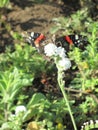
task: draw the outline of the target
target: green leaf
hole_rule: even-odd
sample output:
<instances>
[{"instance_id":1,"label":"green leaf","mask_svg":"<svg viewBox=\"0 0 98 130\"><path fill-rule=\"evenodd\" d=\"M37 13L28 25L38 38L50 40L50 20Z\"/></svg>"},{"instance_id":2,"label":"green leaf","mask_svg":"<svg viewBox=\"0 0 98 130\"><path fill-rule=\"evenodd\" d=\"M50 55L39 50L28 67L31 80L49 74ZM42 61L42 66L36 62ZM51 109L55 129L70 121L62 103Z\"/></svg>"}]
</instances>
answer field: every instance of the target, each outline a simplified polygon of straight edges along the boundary
<instances>
[{"instance_id":1,"label":"green leaf","mask_svg":"<svg viewBox=\"0 0 98 130\"><path fill-rule=\"evenodd\" d=\"M35 93L32 97L28 104L27 105L28 108L33 105L37 104L41 101L46 99L46 97L41 93Z\"/></svg>"},{"instance_id":2,"label":"green leaf","mask_svg":"<svg viewBox=\"0 0 98 130\"><path fill-rule=\"evenodd\" d=\"M50 29L51 34L53 34L57 32L60 28L59 26L55 26Z\"/></svg>"}]
</instances>

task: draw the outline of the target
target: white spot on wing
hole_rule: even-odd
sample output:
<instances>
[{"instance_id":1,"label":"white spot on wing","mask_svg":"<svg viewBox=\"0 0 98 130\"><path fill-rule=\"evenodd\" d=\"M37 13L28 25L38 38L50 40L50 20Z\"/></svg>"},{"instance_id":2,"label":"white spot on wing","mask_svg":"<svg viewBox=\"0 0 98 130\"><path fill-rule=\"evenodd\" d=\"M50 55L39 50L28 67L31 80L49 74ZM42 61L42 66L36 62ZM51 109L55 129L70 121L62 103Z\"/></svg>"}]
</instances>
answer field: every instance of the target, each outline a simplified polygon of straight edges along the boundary
<instances>
[{"instance_id":1,"label":"white spot on wing","mask_svg":"<svg viewBox=\"0 0 98 130\"><path fill-rule=\"evenodd\" d=\"M34 35L34 32L31 32L31 37L35 36Z\"/></svg>"},{"instance_id":2,"label":"white spot on wing","mask_svg":"<svg viewBox=\"0 0 98 130\"><path fill-rule=\"evenodd\" d=\"M75 35L75 39L78 40L79 38L79 36L77 35Z\"/></svg>"}]
</instances>

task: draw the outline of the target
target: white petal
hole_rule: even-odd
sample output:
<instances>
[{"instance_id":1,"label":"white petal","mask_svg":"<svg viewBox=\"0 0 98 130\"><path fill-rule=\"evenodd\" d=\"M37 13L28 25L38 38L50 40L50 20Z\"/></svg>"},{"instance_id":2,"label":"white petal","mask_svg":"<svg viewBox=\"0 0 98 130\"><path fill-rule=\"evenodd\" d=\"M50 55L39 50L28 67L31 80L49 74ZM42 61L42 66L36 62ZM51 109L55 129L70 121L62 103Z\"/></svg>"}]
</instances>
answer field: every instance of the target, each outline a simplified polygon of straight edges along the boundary
<instances>
[{"instance_id":1,"label":"white petal","mask_svg":"<svg viewBox=\"0 0 98 130\"><path fill-rule=\"evenodd\" d=\"M44 47L44 51L47 56L51 56L56 55L57 50L57 46L55 44L51 43L48 44Z\"/></svg>"},{"instance_id":2,"label":"white petal","mask_svg":"<svg viewBox=\"0 0 98 130\"><path fill-rule=\"evenodd\" d=\"M15 110L15 115L16 115L21 112L25 112L26 111L26 107L22 105L18 106L17 106Z\"/></svg>"},{"instance_id":3,"label":"white petal","mask_svg":"<svg viewBox=\"0 0 98 130\"><path fill-rule=\"evenodd\" d=\"M71 67L71 63L69 59L67 58L62 58L62 59L58 61L57 65L59 68L57 69L63 70L61 71L69 69Z\"/></svg>"},{"instance_id":4,"label":"white petal","mask_svg":"<svg viewBox=\"0 0 98 130\"><path fill-rule=\"evenodd\" d=\"M57 55L58 55L62 58L66 57L66 52L64 48L60 47L58 47L57 50Z\"/></svg>"}]
</instances>

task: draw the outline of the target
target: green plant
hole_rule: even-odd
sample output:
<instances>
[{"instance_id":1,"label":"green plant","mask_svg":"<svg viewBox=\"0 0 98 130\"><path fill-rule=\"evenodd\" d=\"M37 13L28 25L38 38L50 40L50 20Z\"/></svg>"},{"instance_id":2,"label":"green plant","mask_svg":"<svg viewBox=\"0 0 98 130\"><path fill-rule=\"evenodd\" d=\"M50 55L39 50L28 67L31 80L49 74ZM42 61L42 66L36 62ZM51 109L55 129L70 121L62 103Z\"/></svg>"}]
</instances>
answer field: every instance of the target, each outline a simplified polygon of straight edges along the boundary
<instances>
[{"instance_id":1,"label":"green plant","mask_svg":"<svg viewBox=\"0 0 98 130\"><path fill-rule=\"evenodd\" d=\"M39 127L39 129L50 130L48 129L55 130L57 128L59 128L58 130L62 130L60 128L65 128L64 123L63 125L63 120L66 116L68 110L67 109L66 104L65 106L65 101L63 99L55 100L50 102L42 93L35 93L30 99L26 105L25 103L26 110L23 112L21 111L23 107L21 106L19 107L22 107L18 113L12 114L12 110L11 109L7 121L2 121L2 125L1 129L4 130L11 130L15 129L16 130L20 130L24 127L27 127L27 130L29 129L31 130L29 125L33 122L37 123ZM18 104L14 105L13 103L13 110L15 110ZM28 125L27 124L26 126L27 122L29 122ZM32 128L34 126L30 127ZM17 128L16 126L17 124Z\"/></svg>"},{"instance_id":2,"label":"green plant","mask_svg":"<svg viewBox=\"0 0 98 130\"><path fill-rule=\"evenodd\" d=\"M7 7L8 3L9 5L9 0L0 0L0 8Z\"/></svg>"},{"instance_id":3,"label":"green plant","mask_svg":"<svg viewBox=\"0 0 98 130\"><path fill-rule=\"evenodd\" d=\"M80 104L79 107L81 109L82 113L87 114L87 113L91 113L96 114L97 110L97 102L95 102L95 101L92 97L86 96L85 99L85 101ZM96 119L96 116L93 118Z\"/></svg>"},{"instance_id":4,"label":"green plant","mask_svg":"<svg viewBox=\"0 0 98 130\"><path fill-rule=\"evenodd\" d=\"M47 61L45 61L45 59L39 54L37 52L35 48L30 46L31 45L24 44L26 45L21 45L17 44L15 47L15 49L16 50L12 51L8 48L7 48L6 52L1 54L0 57L0 68L2 72L2 70L5 71L7 69L13 69L14 67L18 68L19 71L22 72L26 73L31 74L36 77L40 76L42 72L44 72L48 70L48 67L45 71L45 69L47 65Z\"/></svg>"},{"instance_id":5,"label":"green plant","mask_svg":"<svg viewBox=\"0 0 98 130\"><path fill-rule=\"evenodd\" d=\"M97 62L98 60L98 55L97 51L98 47L97 48L98 44L98 39L96 38L97 36L98 26L97 28L97 23L92 24L89 31L91 31L91 27L92 27L92 33L90 37L89 38L89 43L85 50L82 53L80 49L76 48L75 47L73 51L69 53L71 59L74 60L79 70L79 74L78 72L76 79L75 77L73 81L72 80L73 85L75 82L75 86L72 86L79 89L80 88L84 91L88 89L92 90L90 91L96 91L97 93L98 89L96 87L98 84L98 80L97 76L98 66Z\"/></svg>"},{"instance_id":6,"label":"green plant","mask_svg":"<svg viewBox=\"0 0 98 130\"><path fill-rule=\"evenodd\" d=\"M38 123L40 127L40 128L44 128L45 130L52 129L54 130L56 126L60 123L62 123L63 126L63 120L66 116L66 114L68 110L65 104L65 101L62 99L50 101L42 94L41 93L37 93L33 95L32 98L27 105L28 111L29 109L26 119L30 119L31 117L31 120L33 116L34 120L34 121L38 122ZM56 123L57 125L55 126L54 124ZM63 127L65 127L64 125Z\"/></svg>"},{"instance_id":7,"label":"green plant","mask_svg":"<svg viewBox=\"0 0 98 130\"><path fill-rule=\"evenodd\" d=\"M97 38L98 26L97 22L93 23L91 25L88 29L88 34L89 43L85 49L86 50L82 51L78 48L73 48L73 51L69 52L70 59L72 59L75 63L76 65L72 68L76 70L77 68L77 73L75 78L71 81L71 84L70 84L73 89L77 90L81 93L78 100L81 102L77 104L80 106L75 110L79 109L78 112L79 116L81 113L82 119L81 117L76 119L77 120L84 121L92 119L98 119L98 116L95 114L98 112L97 109L97 96L98 88L97 90L98 82L98 77L97 73L98 69L98 52L97 54L98 48L98 40ZM90 125L86 125L88 126L85 126L88 130L89 126ZM77 111L75 111L74 112L77 116ZM83 95L83 93L85 93L88 95Z\"/></svg>"},{"instance_id":8,"label":"green plant","mask_svg":"<svg viewBox=\"0 0 98 130\"><path fill-rule=\"evenodd\" d=\"M45 1L43 0L30 0L36 3L43 3Z\"/></svg>"},{"instance_id":9,"label":"green plant","mask_svg":"<svg viewBox=\"0 0 98 130\"><path fill-rule=\"evenodd\" d=\"M62 33L67 34L73 33L75 32L80 34L80 33L82 34L84 30L84 33L86 29L87 31L87 29L90 24L91 22L92 24L92 20L89 16L88 18L88 12L86 8L81 10L80 10L73 14L69 17L65 17L53 18L54 23L55 21L56 26L53 26L50 30L51 33L53 34L59 30L63 31L62 32Z\"/></svg>"},{"instance_id":10,"label":"green plant","mask_svg":"<svg viewBox=\"0 0 98 130\"><path fill-rule=\"evenodd\" d=\"M17 101L17 97L19 96L20 92L21 90L22 92L23 87L30 85L31 85L33 78L29 76L27 75L29 74L20 73L18 69L16 68L15 67L12 71L8 70L10 71L0 72L0 98L1 96L0 101L0 113L1 111L0 118L0 124L2 124L4 122L8 121L8 118L10 114L13 109L14 105L14 102Z\"/></svg>"}]
</instances>

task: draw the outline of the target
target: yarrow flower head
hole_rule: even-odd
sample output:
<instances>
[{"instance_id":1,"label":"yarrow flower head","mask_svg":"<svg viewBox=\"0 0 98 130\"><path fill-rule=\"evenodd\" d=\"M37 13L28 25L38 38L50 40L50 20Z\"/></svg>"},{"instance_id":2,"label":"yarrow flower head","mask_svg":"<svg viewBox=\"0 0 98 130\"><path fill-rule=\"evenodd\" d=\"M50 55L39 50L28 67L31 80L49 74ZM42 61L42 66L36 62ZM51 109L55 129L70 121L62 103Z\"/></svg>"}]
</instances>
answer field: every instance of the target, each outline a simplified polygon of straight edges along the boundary
<instances>
[{"instance_id":1,"label":"yarrow flower head","mask_svg":"<svg viewBox=\"0 0 98 130\"><path fill-rule=\"evenodd\" d=\"M25 106L21 105L19 106L17 106L15 110L15 115L17 115L21 112L26 112L27 111Z\"/></svg>"},{"instance_id":2,"label":"yarrow flower head","mask_svg":"<svg viewBox=\"0 0 98 130\"><path fill-rule=\"evenodd\" d=\"M69 69L71 67L71 63L69 59L70 58L67 58L66 52L64 48L60 47L58 47L54 44L52 43L47 44L44 48L44 51L46 55L47 56L51 57L56 56L54 58L56 65L58 69L59 70L63 71ZM57 60L58 58L59 55L59 60Z\"/></svg>"},{"instance_id":3,"label":"yarrow flower head","mask_svg":"<svg viewBox=\"0 0 98 130\"><path fill-rule=\"evenodd\" d=\"M61 47L57 47L57 49L56 54L59 55L60 58L63 58L67 56L66 53L65 49Z\"/></svg>"},{"instance_id":4,"label":"yarrow flower head","mask_svg":"<svg viewBox=\"0 0 98 130\"><path fill-rule=\"evenodd\" d=\"M50 57L53 56L60 56L62 58L66 56L65 52L67 52L63 49L65 48L59 47L58 47L54 44L52 43L47 44L44 48L44 51L46 55Z\"/></svg>"},{"instance_id":5,"label":"yarrow flower head","mask_svg":"<svg viewBox=\"0 0 98 130\"><path fill-rule=\"evenodd\" d=\"M44 48L44 51L46 55L47 56L52 57L50 56L56 55L57 51L57 46L55 44L51 43L47 44Z\"/></svg>"},{"instance_id":6,"label":"yarrow flower head","mask_svg":"<svg viewBox=\"0 0 98 130\"><path fill-rule=\"evenodd\" d=\"M71 67L71 63L69 59L70 58L63 58L59 60L57 64L59 70L64 70L64 71L70 68Z\"/></svg>"}]
</instances>

